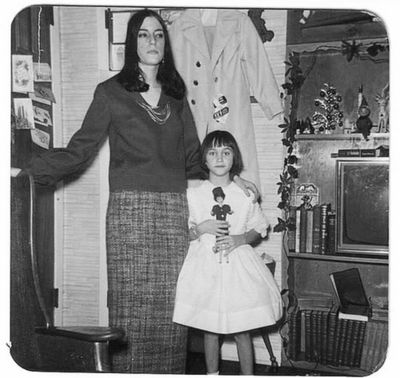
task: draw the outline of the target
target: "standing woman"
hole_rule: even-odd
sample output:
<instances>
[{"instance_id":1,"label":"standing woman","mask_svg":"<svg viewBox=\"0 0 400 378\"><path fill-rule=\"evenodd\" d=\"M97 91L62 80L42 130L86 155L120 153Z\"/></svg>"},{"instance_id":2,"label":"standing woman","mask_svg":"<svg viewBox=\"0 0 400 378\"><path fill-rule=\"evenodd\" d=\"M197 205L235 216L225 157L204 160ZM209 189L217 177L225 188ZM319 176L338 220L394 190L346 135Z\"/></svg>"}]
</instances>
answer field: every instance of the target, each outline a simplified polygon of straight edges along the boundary
<instances>
[{"instance_id":1,"label":"standing woman","mask_svg":"<svg viewBox=\"0 0 400 378\"><path fill-rule=\"evenodd\" d=\"M130 171L119 189L111 193L107 216L107 250L110 326L122 327L127 334L128 345L114 354L114 371L141 373L184 373L186 357L186 333L183 328L174 326L172 319L176 281L188 247L188 237L185 223L189 214L185 197L186 177L196 177L199 173L199 143L189 107L184 99L185 86L174 65L166 28L158 14L149 10L143 10L133 15L127 29L125 65L113 85L117 85L122 97L111 117L122 117L127 135L122 141L130 145L127 152L133 155L133 161L128 162L121 150L116 158L115 165L123 167L128 166Z\"/></svg>"},{"instance_id":2,"label":"standing woman","mask_svg":"<svg viewBox=\"0 0 400 378\"><path fill-rule=\"evenodd\" d=\"M133 15L128 24L126 42L126 54L124 67L120 73L98 85L82 126L72 137L66 148L57 148L34 159L24 172L32 174L36 182L47 185L54 185L57 181L82 171L87 167L103 141L108 135L110 147L109 180L110 194L107 213L106 230L109 318L110 326L123 328L126 333L127 343L113 354L113 371L137 373L185 373L186 347L186 328L172 323L172 316L177 278L189 245L187 225L188 213L186 195L187 179L198 178L201 171L199 156L199 143L194 123L185 96L185 86L174 65L166 27L158 14L150 10L141 10ZM18 170L14 169L11 174L16 175Z\"/></svg>"}]
</instances>

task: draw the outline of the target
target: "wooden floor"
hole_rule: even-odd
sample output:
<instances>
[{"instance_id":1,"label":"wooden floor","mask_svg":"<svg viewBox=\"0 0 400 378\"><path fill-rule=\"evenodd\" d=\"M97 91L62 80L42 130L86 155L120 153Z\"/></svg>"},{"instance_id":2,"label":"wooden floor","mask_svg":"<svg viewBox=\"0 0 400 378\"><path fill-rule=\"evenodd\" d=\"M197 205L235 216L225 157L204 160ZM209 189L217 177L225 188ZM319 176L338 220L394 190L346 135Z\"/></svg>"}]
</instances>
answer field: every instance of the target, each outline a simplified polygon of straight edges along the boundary
<instances>
[{"instance_id":1,"label":"wooden floor","mask_svg":"<svg viewBox=\"0 0 400 378\"><path fill-rule=\"evenodd\" d=\"M271 376L269 375L286 376L322 376L320 375L329 376L329 375L334 376L337 374L332 373L332 374L324 372L322 374L314 371L285 367L279 367L277 372L271 371L270 366L256 364L255 367L254 375ZM187 362L186 374L198 375L202 375L206 374L206 370L204 358L204 353L189 352ZM240 375L239 362L222 360L220 363L220 375Z\"/></svg>"}]
</instances>

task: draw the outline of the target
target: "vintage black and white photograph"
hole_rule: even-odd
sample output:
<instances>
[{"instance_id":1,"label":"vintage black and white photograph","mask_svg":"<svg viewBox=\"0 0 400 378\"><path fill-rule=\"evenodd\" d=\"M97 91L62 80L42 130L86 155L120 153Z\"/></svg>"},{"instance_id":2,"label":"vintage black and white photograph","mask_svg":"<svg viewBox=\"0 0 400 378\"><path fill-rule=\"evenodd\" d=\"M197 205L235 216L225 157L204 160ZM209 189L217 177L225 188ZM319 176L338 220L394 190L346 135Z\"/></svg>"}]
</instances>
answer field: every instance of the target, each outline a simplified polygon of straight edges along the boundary
<instances>
[{"instance_id":1,"label":"vintage black and white photograph","mask_svg":"<svg viewBox=\"0 0 400 378\"><path fill-rule=\"evenodd\" d=\"M16 365L31 372L58 372L199 375L368 376L384 368L389 346L389 236L389 173L391 117L390 41L385 19L372 9L361 8L277 7L214 6L132 5L31 4L17 12L11 22L11 51L7 52L12 66L10 149L10 293L8 354Z\"/></svg>"}]
</instances>

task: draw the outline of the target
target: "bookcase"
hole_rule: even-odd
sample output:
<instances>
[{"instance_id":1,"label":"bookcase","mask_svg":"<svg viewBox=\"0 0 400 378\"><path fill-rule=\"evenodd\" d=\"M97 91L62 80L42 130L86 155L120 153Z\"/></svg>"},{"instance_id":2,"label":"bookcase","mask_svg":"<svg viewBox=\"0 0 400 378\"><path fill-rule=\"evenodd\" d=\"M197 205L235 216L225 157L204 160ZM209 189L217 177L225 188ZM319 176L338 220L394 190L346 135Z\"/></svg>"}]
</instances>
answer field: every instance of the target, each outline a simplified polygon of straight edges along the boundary
<instances>
[{"instance_id":1,"label":"bookcase","mask_svg":"<svg viewBox=\"0 0 400 378\"><path fill-rule=\"evenodd\" d=\"M388 255L355 254L339 254L334 250L327 254L307 252L309 253L289 252L287 242L285 248L287 258L283 267L290 293L300 303L304 298L307 305L289 309L288 318L288 345L282 357L282 364L307 369L312 369L320 373L330 373L363 376L371 374L384 362L388 339ZM338 150L361 149L374 149L389 144L389 134L372 134L367 142L360 134L344 134L316 135L297 135L298 176L297 183L313 183L319 190L319 203L329 203L333 211L337 210L336 175L336 155ZM366 293L372 305L373 316L368 322L347 321L342 323L336 329L336 343L329 338L330 328L326 325L329 323L330 309L336 300L329 273L356 267L359 271ZM310 343L314 344L313 355L310 355ZM351 342L357 338L360 342ZM338 354L335 358L332 353Z\"/></svg>"}]
</instances>

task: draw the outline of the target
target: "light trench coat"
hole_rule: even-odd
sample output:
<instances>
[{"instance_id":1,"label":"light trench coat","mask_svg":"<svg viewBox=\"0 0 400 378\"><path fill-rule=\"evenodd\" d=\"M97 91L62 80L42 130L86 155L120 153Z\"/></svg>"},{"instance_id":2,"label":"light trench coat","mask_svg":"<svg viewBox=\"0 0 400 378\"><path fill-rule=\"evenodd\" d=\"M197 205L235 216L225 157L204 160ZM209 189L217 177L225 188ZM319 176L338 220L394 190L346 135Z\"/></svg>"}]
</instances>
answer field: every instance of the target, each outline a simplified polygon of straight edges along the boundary
<instances>
[{"instance_id":1,"label":"light trench coat","mask_svg":"<svg viewBox=\"0 0 400 378\"><path fill-rule=\"evenodd\" d=\"M234 10L218 10L213 43L209 49L199 9L187 9L174 22L169 29L169 33L176 66L187 87L187 96L195 121L200 141L210 132L216 130L225 130L231 132L237 140L241 151L244 164L244 169L241 176L259 185L259 174L254 129L252 120L250 96L254 96L261 106L267 118L271 118L282 112L282 104L280 99L279 90L263 44L250 18L242 12Z\"/></svg>"}]
</instances>

